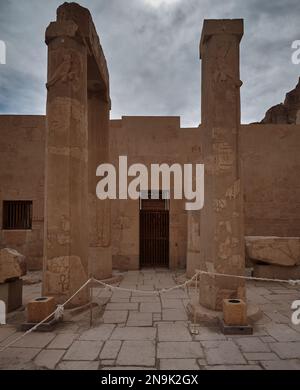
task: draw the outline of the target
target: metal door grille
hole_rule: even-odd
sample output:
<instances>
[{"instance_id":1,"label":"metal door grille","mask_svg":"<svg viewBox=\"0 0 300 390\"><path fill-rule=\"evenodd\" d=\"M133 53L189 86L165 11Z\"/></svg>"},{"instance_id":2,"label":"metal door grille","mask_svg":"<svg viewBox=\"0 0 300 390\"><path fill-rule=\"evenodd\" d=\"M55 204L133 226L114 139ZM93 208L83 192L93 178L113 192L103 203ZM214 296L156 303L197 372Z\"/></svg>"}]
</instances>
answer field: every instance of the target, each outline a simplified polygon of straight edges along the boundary
<instances>
[{"instance_id":1,"label":"metal door grille","mask_svg":"<svg viewBox=\"0 0 300 390\"><path fill-rule=\"evenodd\" d=\"M141 267L169 267L169 210L140 210L140 263Z\"/></svg>"}]
</instances>

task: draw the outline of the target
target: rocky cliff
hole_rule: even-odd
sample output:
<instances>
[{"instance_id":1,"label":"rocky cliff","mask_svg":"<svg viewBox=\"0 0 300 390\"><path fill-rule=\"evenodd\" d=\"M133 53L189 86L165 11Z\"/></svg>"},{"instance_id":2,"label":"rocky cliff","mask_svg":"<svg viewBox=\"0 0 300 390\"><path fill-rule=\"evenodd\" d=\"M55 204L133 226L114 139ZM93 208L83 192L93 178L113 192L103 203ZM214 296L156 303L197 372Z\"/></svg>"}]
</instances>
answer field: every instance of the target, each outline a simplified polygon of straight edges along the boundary
<instances>
[{"instance_id":1,"label":"rocky cliff","mask_svg":"<svg viewBox=\"0 0 300 390\"><path fill-rule=\"evenodd\" d=\"M263 124L300 124L300 77L297 86L293 90L286 94L285 102L274 106L268 110L264 119L260 122Z\"/></svg>"}]
</instances>

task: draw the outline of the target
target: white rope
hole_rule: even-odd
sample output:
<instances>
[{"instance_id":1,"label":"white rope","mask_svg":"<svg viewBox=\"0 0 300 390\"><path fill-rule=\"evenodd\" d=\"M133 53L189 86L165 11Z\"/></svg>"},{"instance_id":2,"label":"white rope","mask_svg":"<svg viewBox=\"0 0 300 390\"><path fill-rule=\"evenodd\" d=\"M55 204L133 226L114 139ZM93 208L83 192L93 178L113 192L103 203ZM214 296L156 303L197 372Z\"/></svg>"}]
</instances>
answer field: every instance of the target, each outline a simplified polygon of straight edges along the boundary
<instances>
[{"instance_id":1,"label":"white rope","mask_svg":"<svg viewBox=\"0 0 300 390\"><path fill-rule=\"evenodd\" d=\"M184 283L180 285L177 285L168 289L166 289L151 291L137 290L124 288L110 285L103 282L99 280L92 278L85 283L62 305L58 305L55 311L48 316L42 321L11 342L0 349L0 353L4 351L29 334L39 328L39 326L46 322L54 316L55 319L60 319L63 315L65 306L81 291L88 285L92 282L95 282L110 290L114 290L135 293L144 294L159 295L164 293L168 293L178 289L187 288L196 278L196 288L197 290L198 276L201 275L206 275L218 277L224 277L258 281L278 283L286 283L295 286L300 285L300 280L288 280L274 279L251 277L211 272L199 270L196 270L195 275Z\"/></svg>"},{"instance_id":2,"label":"white rope","mask_svg":"<svg viewBox=\"0 0 300 390\"><path fill-rule=\"evenodd\" d=\"M91 282L90 278L86 283L75 292L64 304L60 305L57 306L56 310L40 322L20 336L11 342L0 349L0 353L3 352L11 346L13 345L23 338L27 335L36 330L43 324L48 321L48 320L54 316L55 319L60 319L64 312L64 307L81 291Z\"/></svg>"},{"instance_id":3,"label":"white rope","mask_svg":"<svg viewBox=\"0 0 300 390\"><path fill-rule=\"evenodd\" d=\"M176 286L166 289L157 290L149 291L134 289L130 289L114 286L109 285L99 280L95 279L92 280L97 283L110 290L115 290L119 291L135 293L148 295L158 295L171 292L175 290L186 288L189 284L191 284L198 275L196 273L192 278L188 280L184 283L180 285L176 285Z\"/></svg>"},{"instance_id":4,"label":"white rope","mask_svg":"<svg viewBox=\"0 0 300 390\"><path fill-rule=\"evenodd\" d=\"M200 270L196 270L197 275L202 274L212 276L234 278L247 280L260 281L265 282L282 283L291 284L289 285L295 286L300 285L300 280L292 280L272 279L264 278L252 277L242 276L238 275L224 274Z\"/></svg>"}]
</instances>

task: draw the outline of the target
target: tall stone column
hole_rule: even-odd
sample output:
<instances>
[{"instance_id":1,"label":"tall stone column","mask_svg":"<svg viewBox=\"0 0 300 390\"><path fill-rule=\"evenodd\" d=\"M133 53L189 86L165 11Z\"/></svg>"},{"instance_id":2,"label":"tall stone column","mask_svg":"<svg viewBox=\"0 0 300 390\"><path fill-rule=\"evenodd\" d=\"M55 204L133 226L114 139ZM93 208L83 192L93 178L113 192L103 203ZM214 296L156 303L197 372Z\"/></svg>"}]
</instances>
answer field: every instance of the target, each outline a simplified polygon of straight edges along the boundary
<instances>
[{"instance_id":1,"label":"tall stone column","mask_svg":"<svg viewBox=\"0 0 300 390\"><path fill-rule=\"evenodd\" d=\"M205 169L205 204L201 214L200 257L200 268L206 271L224 274L244 275L245 265L243 222L243 205L242 184L239 149L240 125L240 88L243 84L240 80L239 63L239 47L243 32L243 20L205 20L201 40L202 78L202 96L203 150ZM202 275L200 282L200 304L207 308L214 310L221 310L223 299L232 298L244 298L245 292L244 282L235 278L208 276Z\"/></svg>"},{"instance_id":2,"label":"tall stone column","mask_svg":"<svg viewBox=\"0 0 300 390\"><path fill-rule=\"evenodd\" d=\"M46 32L46 42L48 46L48 84L46 138L45 235L43 291L45 295L54 296L58 302L63 302L73 294L88 278L88 142L87 99L87 50L76 23L72 21L59 18L57 22L51 23ZM70 302L74 305L84 304L88 299L87 289Z\"/></svg>"},{"instance_id":3,"label":"tall stone column","mask_svg":"<svg viewBox=\"0 0 300 390\"><path fill-rule=\"evenodd\" d=\"M97 167L101 164L109 162L109 129L110 103L104 95L99 91L94 91L90 89L88 95L88 110L89 144L89 273L95 278L99 280L112 277L111 229L110 216L110 200L99 200L96 195L96 188L99 178L96 177L96 173Z\"/></svg>"},{"instance_id":4,"label":"tall stone column","mask_svg":"<svg viewBox=\"0 0 300 390\"><path fill-rule=\"evenodd\" d=\"M201 267L199 267L200 259L200 215L199 211L188 211L187 216L187 228L188 232L187 243L187 262L186 273L188 278L192 278L195 274L195 271Z\"/></svg>"}]
</instances>

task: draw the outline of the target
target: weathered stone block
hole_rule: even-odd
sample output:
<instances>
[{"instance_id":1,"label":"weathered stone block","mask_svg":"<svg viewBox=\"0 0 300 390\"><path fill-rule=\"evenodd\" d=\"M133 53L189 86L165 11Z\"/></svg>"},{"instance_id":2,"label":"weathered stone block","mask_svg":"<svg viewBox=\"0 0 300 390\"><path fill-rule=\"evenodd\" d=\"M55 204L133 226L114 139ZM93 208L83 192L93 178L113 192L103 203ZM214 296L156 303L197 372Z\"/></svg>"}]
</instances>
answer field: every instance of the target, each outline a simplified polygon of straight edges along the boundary
<instances>
[{"instance_id":1,"label":"weathered stone block","mask_svg":"<svg viewBox=\"0 0 300 390\"><path fill-rule=\"evenodd\" d=\"M238 300L230 299L228 300L224 300L223 303L223 307L224 321L226 325L233 326L246 326L247 324L247 307L245 302L241 300Z\"/></svg>"},{"instance_id":2,"label":"weathered stone block","mask_svg":"<svg viewBox=\"0 0 300 390\"><path fill-rule=\"evenodd\" d=\"M7 248L0 250L0 283L4 283L12 279L19 278L26 274L26 266L25 257L15 250Z\"/></svg>"},{"instance_id":3,"label":"weathered stone block","mask_svg":"<svg viewBox=\"0 0 300 390\"><path fill-rule=\"evenodd\" d=\"M0 284L0 299L4 302L5 302L7 314L17 309L22 306L22 290L23 284L22 280L18 279L8 283L4 283Z\"/></svg>"},{"instance_id":4,"label":"weathered stone block","mask_svg":"<svg viewBox=\"0 0 300 390\"><path fill-rule=\"evenodd\" d=\"M259 278L275 279L290 280L296 280L300 279L300 266L290 267L286 267L274 265L260 265L256 264L254 267L254 271L253 276Z\"/></svg>"},{"instance_id":5,"label":"weathered stone block","mask_svg":"<svg viewBox=\"0 0 300 390\"><path fill-rule=\"evenodd\" d=\"M278 237L246 237L246 247L247 255L252 261L256 262L260 262L277 265L284 266L293 266L300 265L300 238Z\"/></svg>"},{"instance_id":6,"label":"weathered stone block","mask_svg":"<svg viewBox=\"0 0 300 390\"><path fill-rule=\"evenodd\" d=\"M42 321L55 311L56 307L56 305L55 301L53 297L41 297L43 298L38 298L29 302L27 306L27 322L30 323L38 323Z\"/></svg>"}]
</instances>

